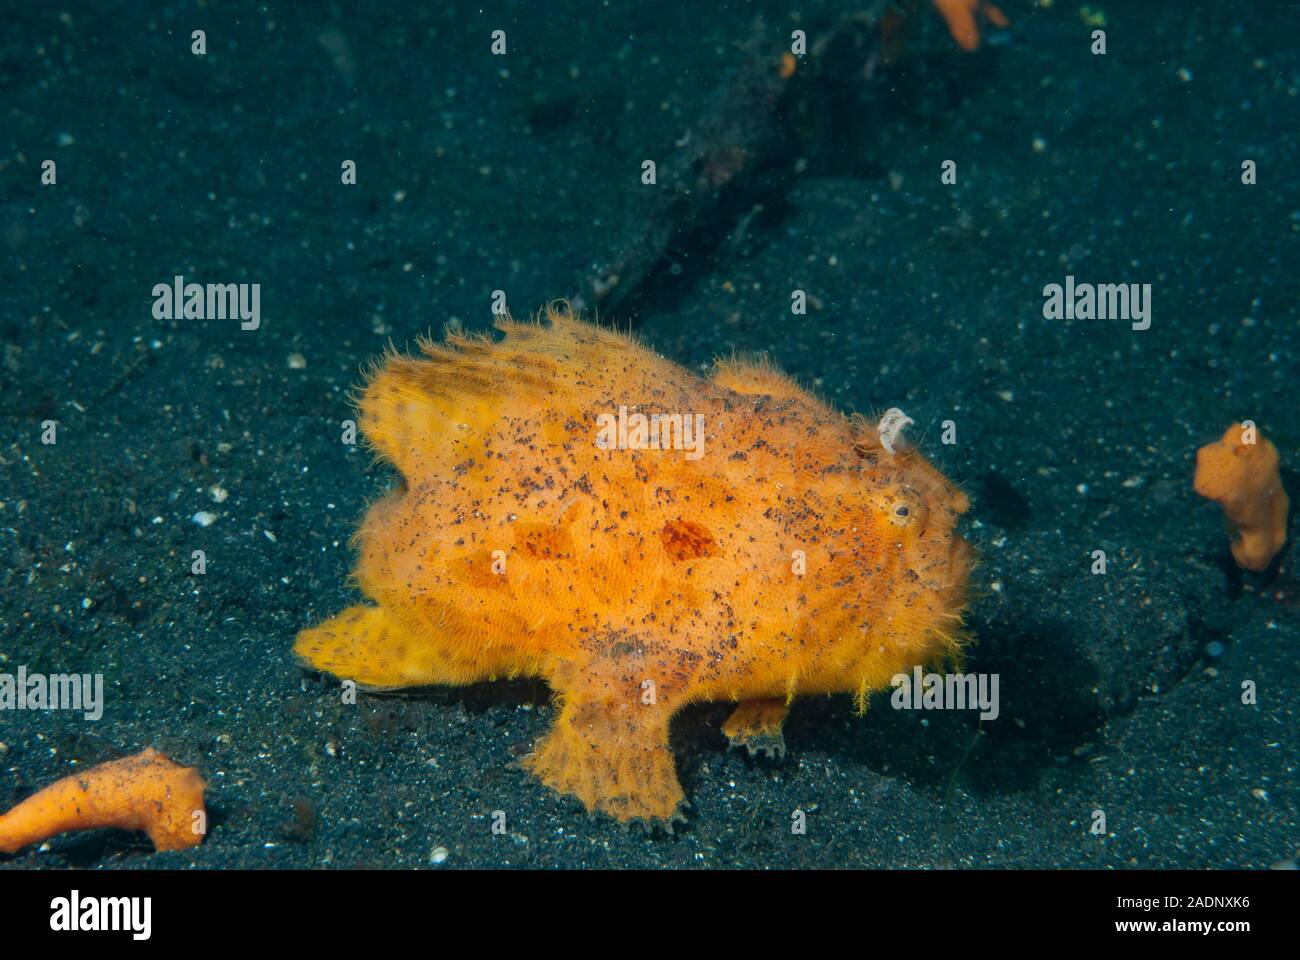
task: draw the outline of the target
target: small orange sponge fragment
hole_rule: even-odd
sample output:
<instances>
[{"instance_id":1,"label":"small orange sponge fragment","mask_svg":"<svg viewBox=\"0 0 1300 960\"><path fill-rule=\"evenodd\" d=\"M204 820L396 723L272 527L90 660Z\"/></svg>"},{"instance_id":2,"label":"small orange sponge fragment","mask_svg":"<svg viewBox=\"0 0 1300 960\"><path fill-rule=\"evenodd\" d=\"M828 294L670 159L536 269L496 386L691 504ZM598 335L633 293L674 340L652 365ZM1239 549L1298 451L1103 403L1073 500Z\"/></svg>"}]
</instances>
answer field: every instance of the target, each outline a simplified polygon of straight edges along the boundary
<instances>
[{"instance_id":1,"label":"small orange sponge fragment","mask_svg":"<svg viewBox=\"0 0 1300 960\"><path fill-rule=\"evenodd\" d=\"M146 832L158 851L190 848L201 843L206 828L205 781L195 768L182 766L150 747L136 755L102 764L57 781L0 816L0 852L9 854L63 832L108 827Z\"/></svg>"},{"instance_id":2,"label":"small orange sponge fragment","mask_svg":"<svg viewBox=\"0 0 1300 960\"><path fill-rule=\"evenodd\" d=\"M1194 485L1195 492L1220 504L1234 532L1231 550L1238 567L1254 571L1264 571L1285 543L1289 502L1280 478L1278 454L1275 445L1257 432L1253 424L1248 427L1234 422L1219 440L1198 449Z\"/></svg>"},{"instance_id":3,"label":"small orange sponge fragment","mask_svg":"<svg viewBox=\"0 0 1300 960\"><path fill-rule=\"evenodd\" d=\"M978 16L999 28L1009 27L1009 20L1000 8L986 0L933 0L935 7L945 20L950 33L959 46L968 52L976 50L980 46L981 38L978 22Z\"/></svg>"}]
</instances>

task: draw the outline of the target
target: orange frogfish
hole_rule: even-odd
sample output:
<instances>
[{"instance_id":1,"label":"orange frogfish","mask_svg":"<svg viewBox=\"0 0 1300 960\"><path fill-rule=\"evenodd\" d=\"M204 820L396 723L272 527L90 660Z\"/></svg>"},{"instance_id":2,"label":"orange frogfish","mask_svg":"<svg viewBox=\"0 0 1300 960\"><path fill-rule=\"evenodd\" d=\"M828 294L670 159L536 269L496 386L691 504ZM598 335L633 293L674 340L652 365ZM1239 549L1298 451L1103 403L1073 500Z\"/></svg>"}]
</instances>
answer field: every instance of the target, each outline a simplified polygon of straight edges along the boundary
<instances>
[{"instance_id":1,"label":"orange frogfish","mask_svg":"<svg viewBox=\"0 0 1300 960\"><path fill-rule=\"evenodd\" d=\"M547 680L557 699L557 716L524 765L545 784L621 821L674 819L683 798L669 744L669 721L685 704L702 701L738 701L723 729L735 745L779 750L788 705L797 694L853 693L859 708L895 675L957 653L971 552L954 528L968 498L898 435L908 420L892 409L878 425L835 412L765 362L721 361L706 380L626 336L583 322L561 303L531 323L499 318L500 339L449 332L445 343L421 342L422 358L390 355L374 370L360 398L360 427L379 455L400 470L405 485L371 507L358 532L357 584L369 600L299 634L293 650L305 665L380 691L532 675Z\"/></svg>"}]
</instances>

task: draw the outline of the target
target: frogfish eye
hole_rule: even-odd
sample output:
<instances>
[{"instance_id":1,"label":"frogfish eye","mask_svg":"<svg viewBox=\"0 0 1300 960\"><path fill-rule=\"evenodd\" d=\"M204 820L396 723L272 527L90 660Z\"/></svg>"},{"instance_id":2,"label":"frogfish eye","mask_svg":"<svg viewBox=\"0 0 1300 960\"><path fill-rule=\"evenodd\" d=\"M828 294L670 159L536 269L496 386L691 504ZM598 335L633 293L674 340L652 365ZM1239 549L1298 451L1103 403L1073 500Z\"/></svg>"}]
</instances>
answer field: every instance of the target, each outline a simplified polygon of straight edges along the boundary
<instances>
[{"instance_id":1,"label":"frogfish eye","mask_svg":"<svg viewBox=\"0 0 1300 960\"><path fill-rule=\"evenodd\" d=\"M924 531L928 514L926 503L918 491L908 485L889 491L885 499L884 512L890 524L899 528L910 528L919 534Z\"/></svg>"}]
</instances>

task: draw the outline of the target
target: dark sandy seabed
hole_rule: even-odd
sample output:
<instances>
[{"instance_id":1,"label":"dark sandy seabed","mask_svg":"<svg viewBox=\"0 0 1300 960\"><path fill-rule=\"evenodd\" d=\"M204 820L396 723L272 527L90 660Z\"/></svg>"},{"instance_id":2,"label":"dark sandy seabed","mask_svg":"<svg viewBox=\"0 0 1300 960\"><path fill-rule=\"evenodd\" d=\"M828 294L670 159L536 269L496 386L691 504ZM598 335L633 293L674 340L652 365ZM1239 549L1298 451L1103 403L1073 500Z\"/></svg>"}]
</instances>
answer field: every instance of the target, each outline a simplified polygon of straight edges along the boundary
<instances>
[{"instance_id":1,"label":"dark sandy seabed","mask_svg":"<svg viewBox=\"0 0 1300 960\"><path fill-rule=\"evenodd\" d=\"M760 12L777 33L843 15L836 4L543 4L9 3L0 37L0 384L0 671L103 672L108 688L104 719L28 711L0 714L0 809L74 769L155 745L208 776L211 834L196 850L155 855L142 837L112 832L69 835L0 862L0 868L423 866L441 846L451 867L1268 867L1297 857L1300 589L1294 547L1269 575L1243 575L1231 564L1220 510L1191 491L1195 448L1251 417L1279 447L1293 501L1300 492L1296 346L1300 335L1300 13L1293 3L1104 2L1110 53L1092 57L1075 1L1005 0L1012 30L972 55L957 50L930 8L899 72L823 117L830 130L781 201L717 244L679 252L682 264L622 319L665 356L697 369L731 350L762 351L843 410L906 409L921 448L973 496L966 534L979 548L969 668L1001 675L1001 717L978 735L972 713L896 713L883 695L859 718L847 696L798 701L781 762L729 753L718 729L727 705L690 708L672 730L689 816L673 836L620 826L535 783L517 765L551 718L546 686L523 681L341 703L335 681L302 672L288 653L296 631L351 602L349 533L394 475L338 436L360 365L383 348L451 322L486 330L490 291L502 287L518 315L554 299L637 234L641 159L667 156L735 64ZM262 329L246 334L232 321L155 321L150 290L178 273L194 280L262 283ZM1118 321L1044 321L1041 288L1070 274L1095 282L1152 283L1153 326L1141 333ZM816 296L808 317L789 315L793 288ZM507 58L487 55L489 33L508 33ZM207 30L207 57L189 54L190 30ZM358 185L340 186L339 163L358 161ZM45 158L57 160L58 186L38 185ZM958 186L938 183L946 158L959 162ZM1258 185L1241 185L1241 160L1258 162ZM957 445L937 442L943 419L958 423ZM189 575L192 550L207 551L207 575ZM1090 574L1092 550L1107 550L1109 573ZM58 444L40 444L44 419L59 421ZM807 834L791 835L793 809L809 812ZM491 833L491 811L506 811L509 834ZM1107 835L1089 833L1093 809L1105 810ZM1240 703L1243 680L1258 685L1258 705Z\"/></svg>"}]
</instances>

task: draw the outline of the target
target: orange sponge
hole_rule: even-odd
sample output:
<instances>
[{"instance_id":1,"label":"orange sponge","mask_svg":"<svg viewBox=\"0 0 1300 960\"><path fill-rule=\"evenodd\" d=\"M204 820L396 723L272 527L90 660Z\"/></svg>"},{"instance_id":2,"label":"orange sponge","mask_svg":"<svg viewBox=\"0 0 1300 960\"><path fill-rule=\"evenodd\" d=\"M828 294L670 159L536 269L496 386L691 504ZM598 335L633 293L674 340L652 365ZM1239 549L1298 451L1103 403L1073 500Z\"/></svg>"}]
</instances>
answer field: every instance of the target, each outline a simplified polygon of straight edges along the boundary
<instances>
[{"instance_id":1,"label":"orange sponge","mask_svg":"<svg viewBox=\"0 0 1300 960\"><path fill-rule=\"evenodd\" d=\"M1233 530L1232 554L1239 567L1254 571L1264 571L1285 543L1289 502L1280 478L1278 454L1274 444L1259 434L1251 421L1231 425L1219 441L1205 445L1198 450L1194 486L1196 493L1220 504Z\"/></svg>"},{"instance_id":2,"label":"orange sponge","mask_svg":"<svg viewBox=\"0 0 1300 960\"><path fill-rule=\"evenodd\" d=\"M977 15L997 27L1002 28L1009 26L1009 20L1000 8L984 0L933 0L935 7L945 20L950 33L959 46L966 51L976 50L980 46L981 38Z\"/></svg>"},{"instance_id":3,"label":"orange sponge","mask_svg":"<svg viewBox=\"0 0 1300 960\"><path fill-rule=\"evenodd\" d=\"M36 793L0 817L0 852L11 854L28 845L68 831L110 827L147 832L157 850L186 849L201 844L206 825L204 800L205 782L196 769L179 765L151 747L136 755L105 763L62 779Z\"/></svg>"}]
</instances>

